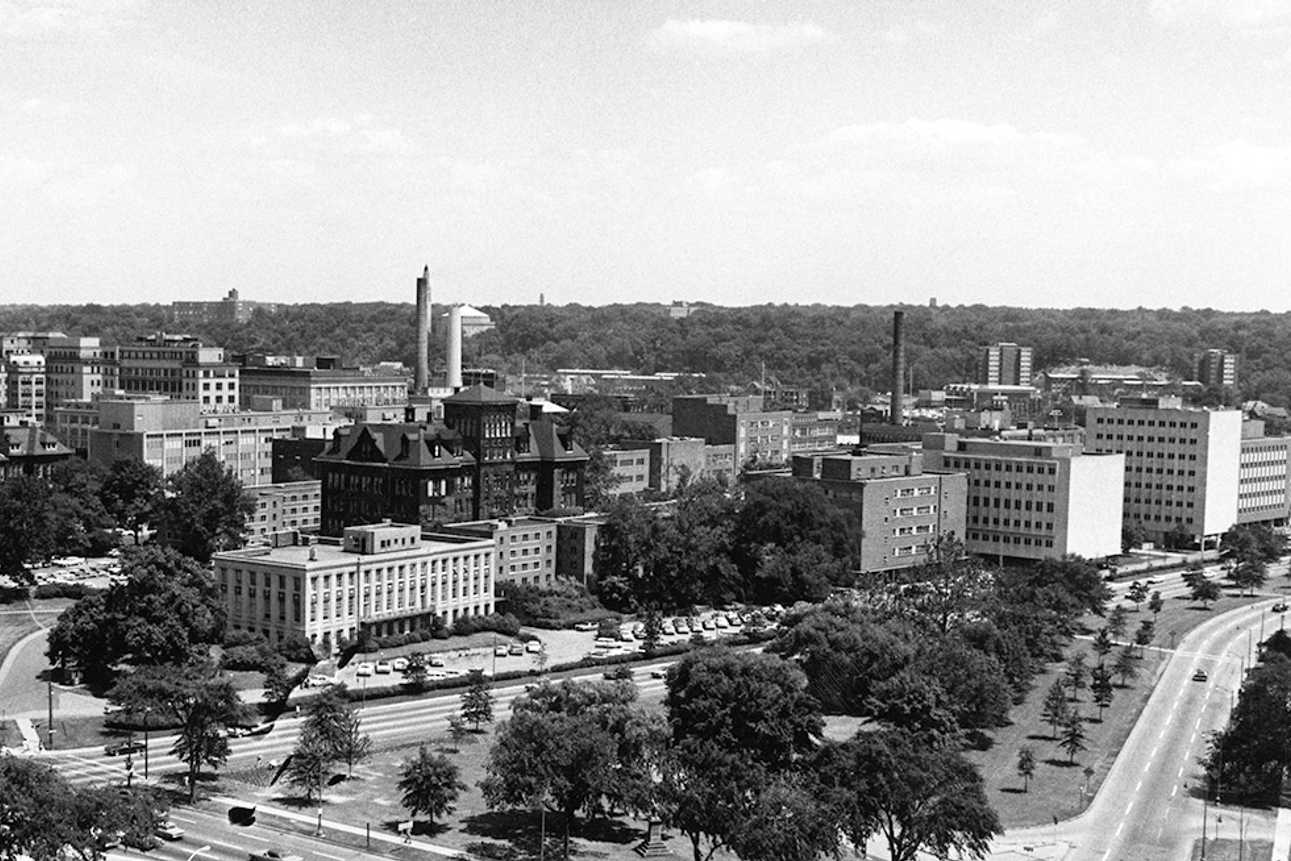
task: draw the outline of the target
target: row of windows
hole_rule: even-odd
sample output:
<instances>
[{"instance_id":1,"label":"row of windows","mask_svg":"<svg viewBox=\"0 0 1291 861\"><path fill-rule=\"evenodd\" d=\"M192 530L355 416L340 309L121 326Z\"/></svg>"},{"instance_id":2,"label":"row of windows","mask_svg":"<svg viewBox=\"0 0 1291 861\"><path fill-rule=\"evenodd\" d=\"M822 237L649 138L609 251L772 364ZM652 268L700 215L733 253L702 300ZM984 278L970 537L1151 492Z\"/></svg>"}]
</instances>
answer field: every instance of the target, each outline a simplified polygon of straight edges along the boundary
<instances>
[{"instance_id":1,"label":"row of windows","mask_svg":"<svg viewBox=\"0 0 1291 861\"><path fill-rule=\"evenodd\" d=\"M1000 544L1013 544L1023 546L1043 546L1049 548L1054 547L1054 540L1050 538L1033 538L1029 536L1009 536L996 533L968 530L968 538L972 540Z\"/></svg>"},{"instance_id":2,"label":"row of windows","mask_svg":"<svg viewBox=\"0 0 1291 861\"><path fill-rule=\"evenodd\" d=\"M984 515L970 515L969 523L976 525L1030 530L1048 532L1054 532L1054 523L1050 521L1002 518L998 517L988 517Z\"/></svg>"},{"instance_id":3,"label":"row of windows","mask_svg":"<svg viewBox=\"0 0 1291 861\"><path fill-rule=\"evenodd\" d=\"M1047 492L1052 494L1056 492L1056 485L1051 485L1017 482L994 480L981 480L974 478L971 486L989 488L1033 492Z\"/></svg>"},{"instance_id":4,"label":"row of windows","mask_svg":"<svg viewBox=\"0 0 1291 861\"><path fill-rule=\"evenodd\" d=\"M921 524L912 526L893 527L893 536L904 536L916 534L930 534L933 528L932 524Z\"/></svg>"},{"instance_id":5,"label":"row of windows","mask_svg":"<svg viewBox=\"0 0 1291 861\"><path fill-rule=\"evenodd\" d=\"M1151 435L1113 434L1095 433L1095 440L1105 440L1110 441L1114 439L1118 441L1129 442L1174 444L1195 446L1199 443L1197 438L1156 437Z\"/></svg>"},{"instance_id":6,"label":"row of windows","mask_svg":"<svg viewBox=\"0 0 1291 861\"><path fill-rule=\"evenodd\" d=\"M1030 511L1045 511L1049 513L1054 513L1055 505L1053 501L1042 503L1038 501L1005 498L972 496L971 501L972 506L979 507L1014 509Z\"/></svg>"},{"instance_id":7,"label":"row of windows","mask_svg":"<svg viewBox=\"0 0 1291 861\"><path fill-rule=\"evenodd\" d=\"M1040 463L1003 461L997 460L981 460L953 457L946 457L944 460L947 466L952 468L971 469L977 471L993 471L997 472L1056 475L1056 466L1051 463Z\"/></svg>"},{"instance_id":8,"label":"row of windows","mask_svg":"<svg viewBox=\"0 0 1291 861\"><path fill-rule=\"evenodd\" d=\"M913 507L899 508L893 510L894 516L901 517L905 517L932 514L936 512L936 505L926 505Z\"/></svg>"},{"instance_id":9,"label":"row of windows","mask_svg":"<svg viewBox=\"0 0 1291 861\"><path fill-rule=\"evenodd\" d=\"M1138 419L1115 418L1109 417L1095 416L1095 424L1103 424L1125 426L1143 426L1164 428L1197 429L1199 425L1196 421L1187 422L1174 420Z\"/></svg>"}]
</instances>

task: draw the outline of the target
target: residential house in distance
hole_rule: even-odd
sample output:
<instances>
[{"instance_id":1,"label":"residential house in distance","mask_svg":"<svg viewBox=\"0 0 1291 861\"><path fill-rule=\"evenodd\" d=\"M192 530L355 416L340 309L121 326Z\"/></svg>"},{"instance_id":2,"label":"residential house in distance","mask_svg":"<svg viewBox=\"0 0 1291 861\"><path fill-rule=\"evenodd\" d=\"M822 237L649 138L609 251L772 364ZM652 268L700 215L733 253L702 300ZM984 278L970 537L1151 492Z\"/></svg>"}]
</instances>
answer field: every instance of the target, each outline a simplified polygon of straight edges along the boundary
<instances>
[{"instance_id":1,"label":"residential house in distance","mask_svg":"<svg viewBox=\"0 0 1291 861\"><path fill-rule=\"evenodd\" d=\"M212 559L230 630L258 633L272 643L300 633L322 654L334 655L341 644L363 635L384 636L432 628L435 618L447 625L464 616L488 615L494 611L494 543L487 539L426 538L418 525L382 523L347 527L340 539L317 539L295 533L279 533L271 547L254 547L218 553Z\"/></svg>"},{"instance_id":2,"label":"residential house in distance","mask_svg":"<svg viewBox=\"0 0 1291 861\"><path fill-rule=\"evenodd\" d=\"M1081 444L1041 440L962 438L954 434L936 433L923 436L923 461L932 469L961 472L968 476L967 525L963 536L966 550L975 554L1033 560L1074 554L1093 559L1117 555L1121 549L1122 512L1125 454L1085 453Z\"/></svg>"},{"instance_id":3,"label":"residential house in distance","mask_svg":"<svg viewBox=\"0 0 1291 861\"><path fill-rule=\"evenodd\" d=\"M911 567L928 562L940 538L953 534L961 538L965 534L967 483L964 473L925 469L923 453L905 446L895 445L874 448L859 454L796 455L791 463L793 478L813 483L854 518L854 533L860 553L859 571L869 574Z\"/></svg>"}]
</instances>

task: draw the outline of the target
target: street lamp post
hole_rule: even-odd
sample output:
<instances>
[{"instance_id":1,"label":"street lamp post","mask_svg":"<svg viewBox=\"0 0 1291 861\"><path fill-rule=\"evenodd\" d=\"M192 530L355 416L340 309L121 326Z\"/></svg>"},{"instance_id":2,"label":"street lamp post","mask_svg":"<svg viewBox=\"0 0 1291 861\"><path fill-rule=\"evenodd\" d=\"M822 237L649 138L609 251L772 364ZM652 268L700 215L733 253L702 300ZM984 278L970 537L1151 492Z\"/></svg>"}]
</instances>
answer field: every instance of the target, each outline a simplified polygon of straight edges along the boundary
<instances>
[{"instance_id":1,"label":"street lamp post","mask_svg":"<svg viewBox=\"0 0 1291 861\"><path fill-rule=\"evenodd\" d=\"M145 706L143 710L144 714L144 740L145 744L144 751L144 779L149 780L149 730L151 706Z\"/></svg>"}]
</instances>

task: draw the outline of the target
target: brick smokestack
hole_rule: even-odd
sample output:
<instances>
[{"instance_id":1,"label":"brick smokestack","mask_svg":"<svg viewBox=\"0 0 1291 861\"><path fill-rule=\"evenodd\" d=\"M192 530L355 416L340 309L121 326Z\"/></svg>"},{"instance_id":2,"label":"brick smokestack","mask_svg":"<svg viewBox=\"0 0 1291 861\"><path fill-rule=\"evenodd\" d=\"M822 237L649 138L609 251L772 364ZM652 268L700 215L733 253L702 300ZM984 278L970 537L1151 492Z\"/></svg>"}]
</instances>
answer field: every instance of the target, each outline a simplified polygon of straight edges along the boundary
<instances>
[{"instance_id":1,"label":"brick smokestack","mask_svg":"<svg viewBox=\"0 0 1291 861\"><path fill-rule=\"evenodd\" d=\"M899 425L903 422L902 399L902 391L905 372L904 337L903 327L904 323L904 311L896 310L893 315L892 374L892 388L890 402L890 422L895 425Z\"/></svg>"},{"instance_id":2,"label":"brick smokestack","mask_svg":"<svg viewBox=\"0 0 1291 861\"><path fill-rule=\"evenodd\" d=\"M455 391L462 389L462 335L461 306L454 305L449 312L447 339L447 387Z\"/></svg>"},{"instance_id":3,"label":"brick smokestack","mask_svg":"<svg viewBox=\"0 0 1291 861\"><path fill-rule=\"evenodd\" d=\"M430 292L428 266L424 266L422 275L416 280L416 300L417 352L415 368L415 394L424 395L428 389L428 367L430 316Z\"/></svg>"}]
</instances>

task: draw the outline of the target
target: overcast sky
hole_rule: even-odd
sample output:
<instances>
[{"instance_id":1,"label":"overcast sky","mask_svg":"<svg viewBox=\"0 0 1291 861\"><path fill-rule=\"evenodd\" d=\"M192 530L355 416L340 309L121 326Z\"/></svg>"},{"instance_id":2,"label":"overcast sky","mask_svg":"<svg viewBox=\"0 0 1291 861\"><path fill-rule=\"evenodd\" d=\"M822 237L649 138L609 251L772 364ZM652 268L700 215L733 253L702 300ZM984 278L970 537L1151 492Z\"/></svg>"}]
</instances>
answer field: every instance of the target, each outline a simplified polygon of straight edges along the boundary
<instances>
[{"instance_id":1,"label":"overcast sky","mask_svg":"<svg viewBox=\"0 0 1291 861\"><path fill-rule=\"evenodd\" d=\"M273 301L412 300L415 275L429 262L436 300L489 303L654 301L884 303L896 301L1061 306L1177 306L1285 310L1291 305L1291 8L1287 0L962 0L812 3L546 2L130 2L126 0L0 0L0 302L128 302L218 298L235 286L244 298Z\"/></svg>"}]
</instances>

